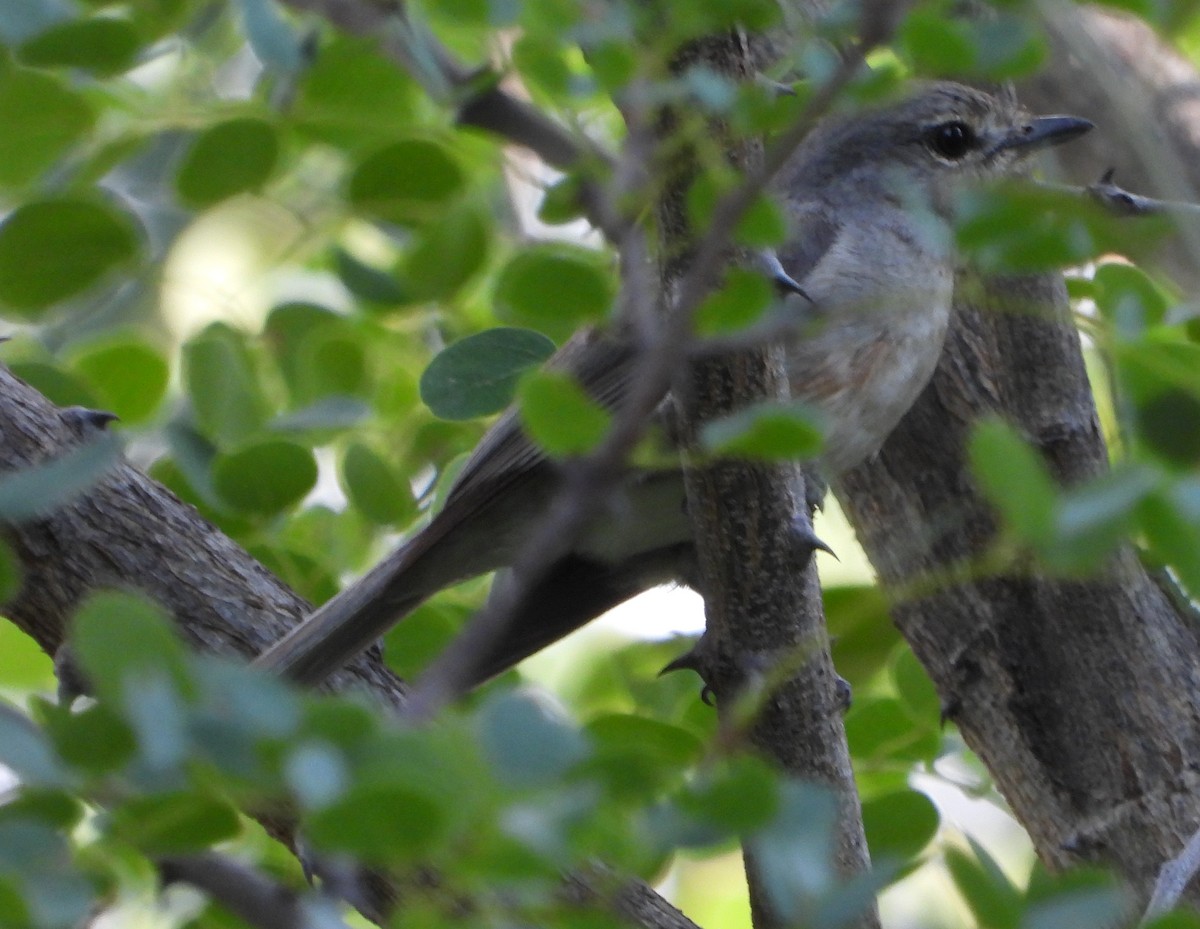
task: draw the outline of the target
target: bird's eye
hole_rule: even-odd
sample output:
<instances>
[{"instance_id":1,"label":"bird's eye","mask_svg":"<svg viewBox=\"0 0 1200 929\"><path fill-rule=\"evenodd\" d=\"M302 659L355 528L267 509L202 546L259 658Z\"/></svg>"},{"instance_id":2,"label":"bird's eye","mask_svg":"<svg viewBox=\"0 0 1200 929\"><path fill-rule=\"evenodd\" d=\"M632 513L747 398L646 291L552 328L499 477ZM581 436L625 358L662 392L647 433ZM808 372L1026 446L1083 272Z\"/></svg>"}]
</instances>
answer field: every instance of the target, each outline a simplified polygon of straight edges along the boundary
<instances>
[{"instance_id":1,"label":"bird's eye","mask_svg":"<svg viewBox=\"0 0 1200 929\"><path fill-rule=\"evenodd\" d=\"M955 120L936 125L929 130L926 137L926 143L935 154L950 160L960 160L977 144L977 137L973 129L964 122Z\"/></svg>"}]
</instances>

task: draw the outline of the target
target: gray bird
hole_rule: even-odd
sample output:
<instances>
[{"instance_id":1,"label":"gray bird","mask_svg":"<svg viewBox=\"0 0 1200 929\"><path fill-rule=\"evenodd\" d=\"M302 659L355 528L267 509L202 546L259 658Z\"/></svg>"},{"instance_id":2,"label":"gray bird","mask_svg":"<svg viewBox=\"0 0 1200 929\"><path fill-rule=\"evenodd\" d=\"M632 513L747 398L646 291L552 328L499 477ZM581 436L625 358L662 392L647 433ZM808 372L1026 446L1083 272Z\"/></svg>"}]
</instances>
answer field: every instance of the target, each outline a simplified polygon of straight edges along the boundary
<instances>
[{"instance_id":1,"label":"gray bird","mask_svg":"<svg viewBox=\"0 0 1200 929\"><path fill-rule=\"evenodd\" d=\"M903 102L820 124L794 153L774 184L789 220L791 236L778 252L779 267L807 296L818 322L787 338L787 368L793 395L818 409L826 423L824 451L816 467L831 479L875 453L927 384L937 364L950 318L955 265L950 211L960 188L1011 172L1030 152L1077 137L1092 127L1086 120L1064 116L1031 118L1013 103L959 84L927 84ZM350 659L433 593L466 578L507 568L558 484L556 468L524 434L511 410L498 420L467 461L440 512L421 531L264 653L256 663L303 683L315 683ZM530 604L478 665L476 680L485 680L572 631L613 606L657 584L685 579L694 558L681 471L632 472L615 498L527 600ZM635 354L631 346L598 331L583 331L567 342L549 364L572 373L597 401L615 409L623 402Z\"/></svg>"}]
</instances>

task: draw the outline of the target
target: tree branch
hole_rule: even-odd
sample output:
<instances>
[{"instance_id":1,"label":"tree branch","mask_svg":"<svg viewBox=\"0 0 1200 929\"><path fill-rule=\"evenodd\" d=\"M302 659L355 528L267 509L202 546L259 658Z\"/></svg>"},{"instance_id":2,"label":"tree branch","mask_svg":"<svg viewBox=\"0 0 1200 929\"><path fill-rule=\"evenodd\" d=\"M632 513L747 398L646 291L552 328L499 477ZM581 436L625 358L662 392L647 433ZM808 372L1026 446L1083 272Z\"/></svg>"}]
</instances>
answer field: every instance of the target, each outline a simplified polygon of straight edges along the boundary
<instances>
[{"instance_id":1,"label":"tree branch","mask_svg":"<svg viewBox=\"0 0 1200 929\"><path fill-rule=\"evenodd\" d=\"M301 896L258 871L223 855L210 853L197 855L164 857L157 861L163 884L182 882L196 887L256 929L314 929L318 926L346 929L347 925L332 912L321 914L319 918L309 909L318 901L306 901ZM332 901L327 899L325 906L332 909Z\"/></svg>"}]
</instances>

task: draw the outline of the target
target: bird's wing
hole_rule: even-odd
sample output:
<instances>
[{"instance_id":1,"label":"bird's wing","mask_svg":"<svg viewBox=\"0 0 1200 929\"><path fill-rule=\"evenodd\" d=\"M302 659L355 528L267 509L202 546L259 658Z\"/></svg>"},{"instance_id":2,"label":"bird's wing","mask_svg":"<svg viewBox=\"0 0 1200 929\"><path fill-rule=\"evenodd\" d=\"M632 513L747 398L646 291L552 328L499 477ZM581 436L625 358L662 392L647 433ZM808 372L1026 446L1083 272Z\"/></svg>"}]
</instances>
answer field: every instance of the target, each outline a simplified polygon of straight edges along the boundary
<instances>
[{"instance_id":1,"label":"bird's wing","mask_svg":"<svg viewBox=\"0 0 1200 929\"><path fill-rule=\"evenodd\" d=\"M485 505L494 496L550 466L544 452L524 434L516 410L508 409L485 435L462 468L447 498L445 509L461 513ZM561 347L547 363L547 368L572 374L591 398L609 410L619 409L628 394L636 352L630 344L593 329L583 329ZM830 212L814 201L799 202L787 200L785 206L792 232L788 242L777 251L780 262L789 275L803 286L803 280L828 252L838 236L839 226L830 216Z\"/></svg>"}]
</instances>

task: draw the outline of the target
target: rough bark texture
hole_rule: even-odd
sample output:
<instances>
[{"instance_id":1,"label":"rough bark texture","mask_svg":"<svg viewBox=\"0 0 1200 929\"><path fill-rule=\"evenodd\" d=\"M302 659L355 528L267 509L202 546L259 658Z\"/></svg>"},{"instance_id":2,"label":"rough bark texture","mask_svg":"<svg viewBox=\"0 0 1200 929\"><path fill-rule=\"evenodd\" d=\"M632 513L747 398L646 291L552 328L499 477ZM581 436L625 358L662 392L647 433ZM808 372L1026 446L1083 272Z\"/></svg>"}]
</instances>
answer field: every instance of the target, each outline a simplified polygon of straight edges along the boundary
<instances>
[{"instance_id":1,"label":"rough bark texture","mask_svg":"<svg viewBox=\"0 0 1200 929\"><path fill-rule=\"evenodd\" d=\"M868 871L870 863L842 716L844 705L832 659L811 545L797 531L795 520L809 518L798 467L727 463L688 473L688 506L697 539L700 581L705 600L706 632L699 650L699 665L728 722L736 715L737 698L765 686L764 698L747 733L751 745L793 777L830 785L839 799L836 864L846 878ZM705 419L725 414L753 399L786 397L787 387L780 350L747 353L718 363L701 363L693 369L690 411ZM781 925L757 880L753 847L746 847L746 858L756 928ZM879 926L873 907L862 914L856 926Z\"/></svg>"},{"instance_id":2,"label":"rough bark texture","mask_svg":"<svg viewBox=\"0 0 1200 929\"><path fill-rule=\"evenodd\" d=\"M938 687L948 713L987 766L1045 862L1056 867L1087 861L1114 865L1144 895L1164 861L1178 852L1200 819L1200 661L1195 631L1141 566L1132 550L1123 547L1099 577L1080 582L1046 577L1031 569L993 578L938 586L935 593L896 603L893 617ZM986 551L994 536L994 520L971 481L962 457L972 422L996 410L1022 429L1064 484L1098 475L1106 466L1106 455L1075 331L1066 316L1065 290L1053 277L988 282L986 303L962 303L934 380L876 460L846 475L840 498L884 583L894 589L968 561Z\"/></svg>"},{"instance_id":3,"label":"rough bark texture","mask_svg":"<svg viewBox=\"0 0 1200 929\"><path fill-rule=\"evenodd\" d=\"M53 656L67 637L70 616L87 593L104 588L139 590L176 617L179 633L196 649L249 659L311 611L311 606L173 494L126 463L120 463L102 481L71 503L44 517L6 527L6 533L21 562L23 582L17 597L4 605L5 615ZM55 458L88 438L91 426L78 416L65 415L7 369L0 368L0 472L18 471ZM377 651L362 656L328 682L331 690L368 689L380 702L397 707L403 699L403 685L384 665Z\"/></svg>"},{"instance_id":4,"label":"rough bark texture","mask_svg":"<svg viewBox=\"0 0 1200 929\"><path fill-rule=\"evenodd\" d=\"M725 722L733 722L739 698L765 687L747 736L752 747L792 777L824 783L835 791L839 805L836 863L840 874L847 879L870 870L860 802L850 761L816 572L810 542L797 532L796 520L809 525L799 466L730 462L686 471L687 501L697 549L697 584L705 599L706 633L696 651L695 666L716 698ZM785 399L790 395L781 346L696 362L675 384L685 445L695 447L701 424L757 402ZM668 188L658 215L666 254L680 257L665 264L666 291L673 292L680 277L692 271L687 260L691 232L684 203L684 183ZM701 42L694 51L708 66L743 81L752 69L750 46L739 37ZM751 843L743 847L755 929L773 929L786 923L770 899ZM742 141L726 143L729 157L744 174L762 157L758 147ZM854 925L867 929L880 925L873 905L865 908Z\"/></svg>"},{"instance_id":5,"label":"rough bark texture","mask_svg":"<svg viewBox=\"0 0 1200 929\"><path fill-rule=\"evenodd\" d=\"M105 589L139 590L174 616L179 633L194 649L245 659L253 658L311 611L311 606L282 583L240 547L160 485L123 461L91 489L47 516L3 528L20 561L24 581L16 597L4 605L4 614L52 656L68 640L71 615L89 592ZM0 366L0 474L19 471L59 457L98 434L86 418L60 410L9 371ZM632 925L656 929L695 929L694 924L642 882L607 879L588 891L589 905L608 904ZM399 708L405 699L405 686L385 665L374 648L325 681L324 689L340 692L359 690L384 707ZM413 885L373 872L363 874L364 914L390 912L406 890L421 893L419 878ZM290 842L292 824L283 818L269 818L264 823L275 836ZM589 890L586 878L574 877L568 882L573 894Z\"/></svg>"},{"instance_id":6,"label":"rough bark texture","mask_svg":"<svg viewBox=\"0 0 1200 929\"><path fill-rule=\"evenodd\" d=\"M1200 653L1194 621L1175 607L1127 547L1095 579L1075 583L1029 573L945 588L932 597L897 605L895 620L936 683L951 716L987 766L1044 860L1054 867L1090 860L1115 866L1146 897L1160 867L1181 850L1200 818L1197 781L1200 770ZM1077 334L1066 319L1062 287L1046 279L990 283L988 305L963 306L934 381L875 462L847 477L842 499L877 571L888 585L961 563L986 549L994 528L992 517L974 489L961 457L970 422L986 411L1000 411L1034 440L1057 475L1068 484L1104 470L1107 457L1082 363ZM1200 81L1194 68L1139 21L1095 8L1069 7L1051 24L1054 49L1046 69L1022 89L1022 101L1037 112L1067 112L1092 118L1099 128L1089 137L1057 151L1077 181L1087 183L1115 165L1118 181L1137 192L1191 200L1200 188ZM1167 242L1156 258L1186 291L1200 284L1194 234Z\"/></svg>"}]
</instances>

